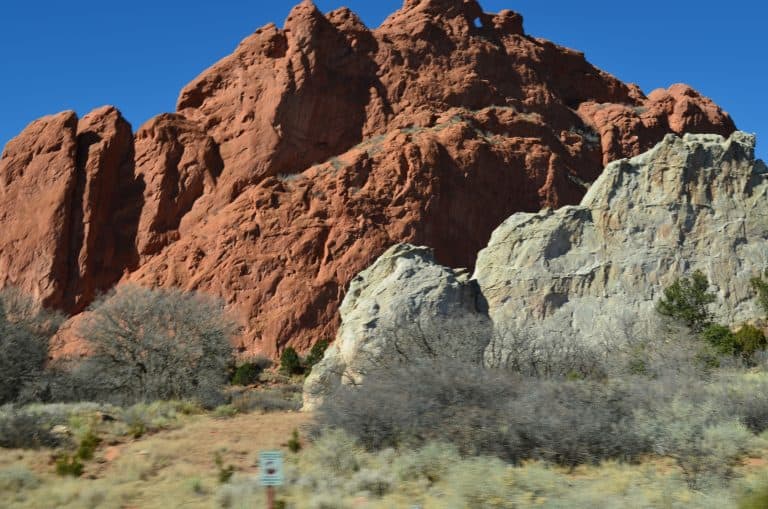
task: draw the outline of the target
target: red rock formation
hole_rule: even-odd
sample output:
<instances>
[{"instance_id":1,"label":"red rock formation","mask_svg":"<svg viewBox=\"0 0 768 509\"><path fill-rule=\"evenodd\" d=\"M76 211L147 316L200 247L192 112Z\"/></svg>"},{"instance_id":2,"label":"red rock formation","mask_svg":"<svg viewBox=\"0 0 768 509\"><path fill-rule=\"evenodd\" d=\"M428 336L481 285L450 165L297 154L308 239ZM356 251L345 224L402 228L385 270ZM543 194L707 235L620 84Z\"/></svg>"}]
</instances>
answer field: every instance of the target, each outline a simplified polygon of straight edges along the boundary
<instances>
[{"instance_id":1,"label":"red rock formation","mask_svg":"<svg viewBox=\"0 0 768 509\"><path fill-rule=\"evenodd\" d=\"M133 170L133 139L131 127L114 107L104 107L93 111L80 120L77 127L77 140L78 144L76 185L71 201L69 264L65 300L62 307L71 312L81 311L97 294L111 287L122 275L124 270L136 267L135 246L136 218L140 209L131 205L130 197L136 197Z\"/></svg>"},{"instance_id":2,"label":"red rock formation","mask_svg":"<svg viewBox=\"0 0 768 509\"><path fill-rule=\"evenodd\" d=\"M405 241L431 245L441 263L468 267L495 227L512 212L576 203L607 161L644 152L669 132L711 132L728 135L736 128L728 115L707 99L681 84L646 96L635 85L627 85L589 64L582 54L524 34L522 17L510 11L487 15L474 0L410 0L376 30L370 30L347 8L323 15L307 0L293 10L282 29L269 24L244 40L232 54L203 73L180 93L177 114L159 116L141 127L132 141L115 109L98 110L75 125L72 113L37 121L8 146L1 162L0 227L16 233L0 234L0 284L18 284L52 304L76 312L98 291L122 279L148 285L177 286L221 295L247 322L240 349L274 355L289 342L302 349L335 333L337 307L350 279L393 243ZM48 198L45 207L32 207L27 204L37 191ZM27 240L20 231L33 226L38 229Z\"/></svg>"},{"instance_id":3,"label":"red rock formation","mask_svg":"<svg viewBox=\"0 0 768 509\"><path fill-rule=\"evenodd\" d=\"M63 305L68 275L68 264L72 199L76 185L77 119L73 111L41 118L29 125L21 135L7 144L0 159L0 282L3 286L14 285L43 302L46 306L59 307Z\"/></svg>"},{"instance_id":4,"label":"red rock formation","mask_svg":"<svg viewBox=\"0 0 768 509\"><path fill-rule=\"evenodd\" d=\"M136 248L142 261L158 253L166 246L179 239L182 229L182 220L201 196L214 194L217 179L223 169L223 165L217 145L194 123L179 115L166 114L154 118L141 127L136 134L135 149L136 153L135 173L143 188L143 204L137 230Z\"/></svg>"}]
</instances>

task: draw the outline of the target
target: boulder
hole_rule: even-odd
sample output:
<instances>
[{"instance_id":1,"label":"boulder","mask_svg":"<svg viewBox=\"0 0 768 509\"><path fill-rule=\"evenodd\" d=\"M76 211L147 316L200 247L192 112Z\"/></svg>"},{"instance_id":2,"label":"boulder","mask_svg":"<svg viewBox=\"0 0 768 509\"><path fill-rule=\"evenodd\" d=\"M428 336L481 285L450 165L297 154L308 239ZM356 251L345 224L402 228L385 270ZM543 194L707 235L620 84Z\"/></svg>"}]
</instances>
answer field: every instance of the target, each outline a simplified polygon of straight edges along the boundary
<instances>
[{"instance_id":1,"label":"boulder","mask_svg":"<svg viewBox=\"0 0 768 509\"><path fill-rule=\"evenodd\" d=\"M490 343L492 328L485 302L476 283L470 280L467 270L454 270L438 265L430 249L403 244L390 248L369 267L354 278L340 308L342 324L335 341L326 352L322 361L315 366L305 383L304 410L313 410L342 384L361 384L370 370L382 369L402 363L414 363L425 360L454 359L471 364L482 364L486 346Z\"/></svg>"}]
</instances>

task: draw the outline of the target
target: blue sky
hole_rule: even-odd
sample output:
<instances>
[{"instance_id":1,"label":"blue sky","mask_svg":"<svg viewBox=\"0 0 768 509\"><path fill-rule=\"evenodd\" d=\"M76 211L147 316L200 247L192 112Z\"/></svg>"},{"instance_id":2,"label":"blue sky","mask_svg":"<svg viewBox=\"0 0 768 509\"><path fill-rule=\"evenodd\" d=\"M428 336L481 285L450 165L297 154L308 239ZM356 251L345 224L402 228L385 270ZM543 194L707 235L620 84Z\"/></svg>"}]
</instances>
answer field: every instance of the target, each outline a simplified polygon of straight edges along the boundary
<instances>
[{"instance_id":1,"label":"blue sky","mask_svg":"<svg viewBox=\"0 0 768 509\"><path fill-rule=\"evenodd\" d=\"M281 26L294 1L274 0L220 0L212 2L169 0L133 0L129 2L42 0L4 3L0 8L0 62L3 72L0 81L0 147L37 117L71 108L82 114L100 105L115 104L136 128L155 114L173 110L179 90L204 69L232 51L239 41L270 20ZM689 83L729 111L741 130L759 133L758 155L768 160L768 104L766 100L768 33L764 26L768 15L768 4L754 0L732 0L728 2L683 2L652 0L642 2L596 1L480 0L486 11L493 12L507 8L523 13L527 33L584 51L591 62L625 81L638 83L646 92L678 82ZM323 12L345 5L358 12L369 27L377 27L386 15L403 5L401 0L316 0Z\"/></svg>"}]
</instances>

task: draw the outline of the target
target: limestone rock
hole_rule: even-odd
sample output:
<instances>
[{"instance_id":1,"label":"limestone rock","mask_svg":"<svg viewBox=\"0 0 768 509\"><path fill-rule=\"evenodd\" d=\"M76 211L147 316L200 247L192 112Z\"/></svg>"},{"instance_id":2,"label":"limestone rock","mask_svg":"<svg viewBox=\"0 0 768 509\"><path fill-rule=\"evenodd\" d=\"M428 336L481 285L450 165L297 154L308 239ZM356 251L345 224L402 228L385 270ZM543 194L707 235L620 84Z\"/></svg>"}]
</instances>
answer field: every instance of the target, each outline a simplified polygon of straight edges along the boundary
<instances>
[{"instance_id":1,"label":"limestone rock","mask_svg":"<svg viewBox=\"0 0 768 509\"><path fill-rule=\"evenodd\" d=\"M748 279L761 273L768 264L768 168L754 157L755 137L738 131L728 139L715 135L668 135L655 148L635 158L610 163L579 205L529 214L521 213L510 216L493 234L488 246L479 255L474 276L481 287L497 329L517 334L532 334L535 338L556 337L568 341L604 342L640 332L658 319L654 307L664 288L678 278L700 269L707 275L718 298L713 308L720 323L736 324L757 316ZM498 333L488 351L487 362L493 365L503 364L510 337Z\"/></svg>"},{"instance_id":2,"label":"limestone rock","mask_svg":"<svg viewBox=\"0 0 768 509\"><path fill-rule=\"evenodd\" d=\"M430 249L403 244L390 248L370 267L354 278L340 308L342 324L335 342L327 351L322 361L314 367L305 384L305 409L310 411L342 384L363 384L367 371L400 363L429 359L450 358L473 364L482 364L485 349L489 342L492 329L485 302L475 282L469 280L468 272L452 270L437 264Z\"/></svg>"}]
</instances>

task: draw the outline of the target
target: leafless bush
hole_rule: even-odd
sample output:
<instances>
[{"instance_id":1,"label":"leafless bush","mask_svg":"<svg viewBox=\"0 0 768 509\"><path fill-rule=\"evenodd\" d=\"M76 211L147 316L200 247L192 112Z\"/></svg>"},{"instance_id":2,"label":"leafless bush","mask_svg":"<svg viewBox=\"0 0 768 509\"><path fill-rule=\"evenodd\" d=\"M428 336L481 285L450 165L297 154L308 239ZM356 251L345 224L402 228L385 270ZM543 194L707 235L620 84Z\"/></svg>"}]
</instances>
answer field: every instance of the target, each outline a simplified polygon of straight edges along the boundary
<instances>
[{"instance_id":1,"label":"leafless bush","mask_svg":"<svg viewBox=\"0 0 768 509\"><path fill-rule=\"evenodd\" d=\"M538 335L531 330L520 330L499 326L494 332L494 339L486 351L486 364L500 368L529 377L548 378L576 377L583 378L599 378L605 375L608 369L608 360L613 350L610 345L605 344L591 345L574 338Z\"/></svg>"},{"instance_id":2,"label":"leafless bush","mask_svg":"<svg viewBox=\"0 0 768 509\"><path fill-rule=\"evenodd\" d=\"M63 416L53 416L45 412L36 412L8 405L0 409L0 447L4 448L23 449L53 448L61 445L63 437L55 434L51 431L53 425L66 422Z\"/></svg>"},{"instance_id":3,"label":"leafless bush","mask_svg":"<svg viewBox=\"0 0 768 509\"><path fill-rule=\"evenodd\" d=\"M24 387L36 381L42 374L47 357L50 337L54 334L62 320L60 315L43 309L32 300L14 289L0 290L0 404L16 400Z\"/></svg>"},{"instance_id":4,"label":"leafless bush","mask_svg":"<svg viewBox=\"0 0 768 509\"><path fill-rule=\"evenodd\" d=\"M464 455L494 455L513 462L534 458L570 465L610 458L634 458L646 448L632 435L628 424L634 411L633 403L624 387L585 381L558 382L538 379L446 361L398 367L370 373L359 387L342 387L338 394L326 401L318 411L320 425L340 428L357 437L366 448L377 449L402 445L419 446L430 441L453 443Z\"/></svg>"},{"instance_id":5,"label":"leafless bush","mask_svg":"<svg viewBox=\"0 0 768 509\"><path fill-rule=\"evenodd\" d=\"M123 405L158 400L195 399L206 406L214 406L223 401L220 391L227 381L227 371L232 362L232 351L230 340L236 329L235 324L226 317L221 302L198 294L182 292L178 290L151 290L135 286L121 286L92 305L79 333L93 346L93 355L79 365L72 373L80 392L77 396L98 401L106 401Z\"/></svg>"}]
</instances>

